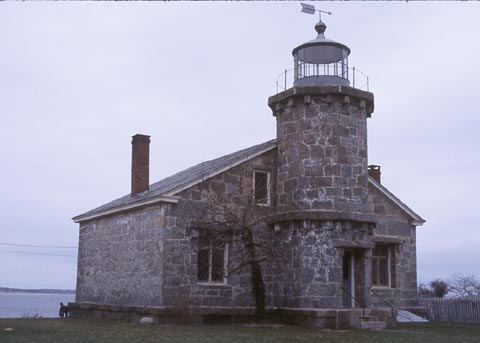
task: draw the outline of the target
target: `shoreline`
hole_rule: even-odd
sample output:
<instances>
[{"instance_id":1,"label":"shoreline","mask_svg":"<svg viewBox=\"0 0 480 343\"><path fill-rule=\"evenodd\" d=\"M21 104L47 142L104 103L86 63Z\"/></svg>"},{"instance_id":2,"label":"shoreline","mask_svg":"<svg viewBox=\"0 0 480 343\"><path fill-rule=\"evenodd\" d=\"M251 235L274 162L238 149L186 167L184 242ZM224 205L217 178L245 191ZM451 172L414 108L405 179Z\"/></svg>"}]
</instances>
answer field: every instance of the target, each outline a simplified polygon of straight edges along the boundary
<instances>
[{"instance_id":1,"label":"shoreline","mask_svg":"<svg viewBox=\"0 0 480 343\"><path fill-rule=\"evenodd\" d=\"M37 294L75 294L76 292L75 290L67 289L22 289L14 288L0 287L0 294L22 293Z\"/></svg>"}]
</instances>

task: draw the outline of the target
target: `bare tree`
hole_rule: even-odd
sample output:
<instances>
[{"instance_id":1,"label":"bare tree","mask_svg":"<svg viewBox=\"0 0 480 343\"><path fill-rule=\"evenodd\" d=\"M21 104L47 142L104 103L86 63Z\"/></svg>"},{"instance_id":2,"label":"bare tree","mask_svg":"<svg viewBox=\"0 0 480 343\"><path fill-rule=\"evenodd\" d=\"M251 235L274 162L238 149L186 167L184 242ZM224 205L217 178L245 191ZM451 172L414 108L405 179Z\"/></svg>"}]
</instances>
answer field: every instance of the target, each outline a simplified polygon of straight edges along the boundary
<instances>
[{"instance_id":1,"label":"bare tree","mask_svg":"<svg viewBox=\"0 0 480 343\"><path fill-rule=\"evenodd\" d=\"M448 293L450 288L448 283L446 281L439 279L437 279L430 282L430 287L434 297L437 297L442 298Z\"/></svg>"},{"instance_id":2,"label":"bare tree","mask_svg":"<svg viewBox=\"0 0 480 343\"><path fill-rule=\"evenodd\" d=\"M433 291L429 285L428 284L420 283L418 287L418 295L421 297L429 298L434 297L434 295Z\"/></svg>"},{"instance_id":3,"label":"bare tree","mask_svg":"<svg viewBox=\"0 0 480 343\"><path fill-rule=\"evenodd\" d=\"M263 318L265 314L266 291L261 263L267 259L269 255L265 237L266 231L266 219L272 213L269 207L256 205L253 195L249 194L247 196L233 195L227 197L223 196L219 199L216 195L212 195L206 202L202 211L196 211L191 221L192 228L208 234L214 247L220 247L226 244L240 248L240 253L230 257L228 274L232 275L249 267L252 294L255 301L255 313L257 317ZM200 245L199 254L204 249Z\"/></svg>"},{"instance_id":4,"label":"bare tree","mask_svg":"<svg viewBox=\"0 0 480 343\"><path fill-rule=\"evenodd\" d=\"M475 275L466 273L455 273L450 281L450 287L451 293L458 297L480 297L480 281Z\"/></svg>"}]
</instances>

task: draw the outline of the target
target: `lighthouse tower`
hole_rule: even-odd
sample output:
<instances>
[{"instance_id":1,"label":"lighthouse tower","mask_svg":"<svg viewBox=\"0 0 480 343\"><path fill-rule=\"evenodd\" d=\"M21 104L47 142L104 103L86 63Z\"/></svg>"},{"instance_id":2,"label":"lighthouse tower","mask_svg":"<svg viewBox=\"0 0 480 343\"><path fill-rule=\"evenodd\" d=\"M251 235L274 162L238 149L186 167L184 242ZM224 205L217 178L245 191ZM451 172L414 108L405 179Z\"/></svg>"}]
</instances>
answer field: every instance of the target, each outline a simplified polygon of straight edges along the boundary
<instances>
[{"instance_id":1,"label":"lighthouse tower","mask_svg":"<svg viewBox=\"0 0 480 343\"><path fill-rule=\"evenodd\" d=\"M347 46L325 37L326 25L320 20L315 26L317 37L293 49L293 86L267 99L277 123L277 145L276 214L273 221L278 256L273 291L278 306L296 308L337 308L368 307L370 303L369 288L371 284L371 255L374 244L369 238L375 227L374 219L367 214L368 196L367 127L367 118L371 116L374 106L373 93L353 87L353 70L349 68L348 61L350 50Z\"/></svg>"}]
</instances>

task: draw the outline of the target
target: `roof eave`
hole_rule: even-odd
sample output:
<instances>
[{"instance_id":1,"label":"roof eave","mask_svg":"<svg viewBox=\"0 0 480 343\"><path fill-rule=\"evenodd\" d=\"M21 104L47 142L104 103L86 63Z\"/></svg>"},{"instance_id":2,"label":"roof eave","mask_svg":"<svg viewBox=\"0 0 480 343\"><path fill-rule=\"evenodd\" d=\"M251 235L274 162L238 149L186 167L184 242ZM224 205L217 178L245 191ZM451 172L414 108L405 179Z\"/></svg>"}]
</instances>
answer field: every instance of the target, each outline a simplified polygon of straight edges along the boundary
<instances>
[{"instance_id":1,"label":"roof eave","mask_svg":"<svg viewBox=\"0 0 480 343\"><path fill-rule=\"evenodd\" d=\"M174 204L178 203L179 198L178 196L164 195L163 194L158 196L119 206L108 209L94 213L88 214L88 213L76 216L71 219L76 223L80 223L101 217L135 209L159 203L169 203Z\"/></svg>"},{"instance_id":2,"label":"roof eave","mask_svg":"<svg viewBox=\"0 0 480 343\"><path fill-rule=\"evenodd\" d=\"M416 226L422 226L426 221L420 216L405 204L392 193L385 187L376 181L376 180L369 176L368 179L369 183L383 194L406 214L411 218L410 224Z\"/></svg>"}]
</instances>

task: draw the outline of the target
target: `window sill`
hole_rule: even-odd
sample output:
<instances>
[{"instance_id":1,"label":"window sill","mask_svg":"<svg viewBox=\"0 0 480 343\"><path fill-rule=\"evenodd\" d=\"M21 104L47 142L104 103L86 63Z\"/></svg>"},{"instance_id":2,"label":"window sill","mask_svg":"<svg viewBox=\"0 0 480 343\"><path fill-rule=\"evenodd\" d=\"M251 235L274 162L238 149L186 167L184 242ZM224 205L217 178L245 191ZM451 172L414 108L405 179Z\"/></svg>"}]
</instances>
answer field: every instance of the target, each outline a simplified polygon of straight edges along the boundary
<instances>
[{"instance_id":1,"label":"window sill","mask_svg":"<svg viewBox=\"0 0 480 343\"><path fill-rule=\"evenodd\" d=\"M212 287L225 288L230 287L232 286L227 283L219 282L197 282L197 285L202 286L208 287Z\"/></svg>"},{"instance_id":2,"label":"window sill","mask_svg":"<svg viewBox=\"0 0 480 343\"><path fill-rule=\"evenodd\" d=\"M370 288L378 290L389 290L394 289L394 287L388 286L373 286Z\"/></svg>"}]
</instances>

